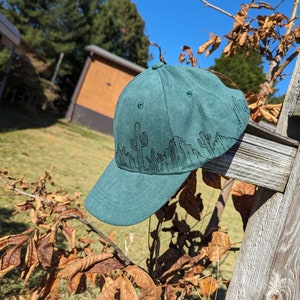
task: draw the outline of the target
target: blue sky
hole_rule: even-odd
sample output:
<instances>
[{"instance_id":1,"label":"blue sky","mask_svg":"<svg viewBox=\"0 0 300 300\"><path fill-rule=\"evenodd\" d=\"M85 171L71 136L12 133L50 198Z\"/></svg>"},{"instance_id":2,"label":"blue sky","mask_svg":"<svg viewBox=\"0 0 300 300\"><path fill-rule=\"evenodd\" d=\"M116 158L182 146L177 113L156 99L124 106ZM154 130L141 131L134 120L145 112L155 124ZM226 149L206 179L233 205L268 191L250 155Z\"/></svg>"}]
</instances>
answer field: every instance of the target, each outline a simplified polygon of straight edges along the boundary
<instances>
[{"instance_id":1,"label":"blue sky","mask_svg":"<svg viewBox=\"0 0 300 300\"><path fill-rule=\"evenodd\" d=\"M201 68L208 68L214 64L214 59L220 57L221 51L227 43L224 35L229 32L233 24L233 19L218 11L205 5L201 0L132 0L136 5L139 13L145 22L145 32L151 41L157 43L162 49L166 62L171 65L180 65L178 58L184 45L191 46ZM222 37L222 43L219 49L211 56L207 58L203 55L196 55L198 47L208 40L210 31ZM251 1L231 0L212 0L208 2L234 15L241 8L240 3L248 3ZM281 5L279 11L289 17L292 11L292 3L295 1L285 0ZM279 94L285 94L291 75L275 86L280 89ZM158 53L158 49L154 47L150 47L150 52L155 58L149 62L149 67L159 60ZM281 1L276 1L272 0L267 2L274 7ZM285 71L290 74L293 69L294 63ZM264 10L259 10L259 13L264 14ZM267 63L264 70L268 69Z\"/></svg>"}]
</instances>

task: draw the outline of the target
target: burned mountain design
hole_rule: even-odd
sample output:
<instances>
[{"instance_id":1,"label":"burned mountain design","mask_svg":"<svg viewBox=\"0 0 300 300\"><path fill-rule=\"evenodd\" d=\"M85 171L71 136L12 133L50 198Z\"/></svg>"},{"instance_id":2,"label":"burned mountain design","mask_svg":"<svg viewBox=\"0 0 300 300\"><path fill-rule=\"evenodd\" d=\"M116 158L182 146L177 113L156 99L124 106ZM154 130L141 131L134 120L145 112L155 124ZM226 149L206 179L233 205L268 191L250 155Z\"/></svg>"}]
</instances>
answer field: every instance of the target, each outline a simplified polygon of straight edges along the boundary
<instances>
[{"instance_id":1,"label":"burned mountain design","mask_svg":"<svg viewBox=\"0 0 300 300\"><path fill-rule=\"evenodd\" d=\"M234 144L236 140L232 138L223 136L217 133L214 137L210 134L203 131L199 131L199 138L195 141L195 145L188 143L182 138L178 136L173 137L167 144L167 147L159 151L153 148L150 148L151 142L148 137L148 133L143 131L140 123L136 122L134 126L134 137L130 141L130 147L127 148L118 144L117 146L115 158L116 162L119 167L124 169L147 174L168 174L184 172L193 170L207 161L207 157L212 158L216 157L225 152L229 144Z\"/></svg>"},{"instance_id":2,"label":"burned mountain design","mask_svg":"<svg viewBox=\"0 0 300 300\"><path fill-rule=\"evenodd\" d=\"M233 110L232 110L235 116L235 118L237 121L237 134L239 134L242 130L243 127L244 129L243 123L244 125L244 121L241 117L241 111L240 103L244 103L244 109L246 113L248 111L248 107L246 102L244 100L236 98L237 97L232 96L231 98L234 104L233 106Z\"/></svg>"}]
</instances>

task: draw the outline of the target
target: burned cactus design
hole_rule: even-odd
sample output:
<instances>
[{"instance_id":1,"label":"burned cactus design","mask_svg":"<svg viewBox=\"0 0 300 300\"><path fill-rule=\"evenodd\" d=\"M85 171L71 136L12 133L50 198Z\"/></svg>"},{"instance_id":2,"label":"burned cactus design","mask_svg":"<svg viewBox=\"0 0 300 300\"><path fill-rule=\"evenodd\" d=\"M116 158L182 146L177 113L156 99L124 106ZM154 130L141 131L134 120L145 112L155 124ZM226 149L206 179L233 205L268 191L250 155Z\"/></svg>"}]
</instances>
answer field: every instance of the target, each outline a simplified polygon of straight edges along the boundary
<instances>
[{"instance_id":1,"label":"burned cactus design","mask_svg":"<svg viewBox=\"0 0 300 300\"><path fill-rule=\"evenodd\" d=\"M206 148L210 155L213 156L214 156L214 149L212 139L210 134L202 131L200 131L199 134L200 138L198 139L197 139L200 146L200 147L205 148Z\"/></svg>"},{"instance_id":2,"label":"burned cactus design","mask_svg":"<svg viewBox=\"0 0 300 300\"><path fill-rule=\"evenodd\" d=\"M234 138L221 135L217 132L214 137L209 133L200 130L196 144L186 142L186 140L179 136L175 136L168 141L166 141L166 147L162 149L149 148L150 141L148 137L149 133L145 131L142 131L141 123L135 122L133 129L133 137L130 141L130 146L126 148L125 146L117 145L115 161L119 167L129 170L139 171L140 173L151 174L164 174L177 173L182 171L186 171L201 165L212 158L222 154L228 149L228 145L233 145L236 140ZM206 149L209 155L205 155L201 149Z\"/></svg>"},{"instance_id":3,"label":"burned cactus design","mask_svg":"<svg viewBox=\"0 0 300 300\"><path fill-rule=\"evenodd\" d=\"M131 149L137 152L138 166L139 171L144 171L145 169L144 163L143 150L142 148L147 146L148 144L148 137L147 132L142 132L141 129L141 124L138 122L136 122L134 128L134 132L135 134L134 139L131 139Z\"/></svg>"}]
</instances>

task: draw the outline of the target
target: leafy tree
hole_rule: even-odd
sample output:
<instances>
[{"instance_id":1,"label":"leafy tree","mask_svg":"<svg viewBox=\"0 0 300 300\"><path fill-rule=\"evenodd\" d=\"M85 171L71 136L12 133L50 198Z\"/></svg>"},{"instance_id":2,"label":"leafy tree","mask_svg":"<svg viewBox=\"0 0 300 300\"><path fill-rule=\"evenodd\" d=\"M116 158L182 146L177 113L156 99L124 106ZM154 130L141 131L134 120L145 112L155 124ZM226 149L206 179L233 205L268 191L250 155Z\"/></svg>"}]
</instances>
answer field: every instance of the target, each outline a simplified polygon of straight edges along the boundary
<instances>
[{"instance_id":1,"label":"leafy tree","mask_svg":"<svg viewBox=\"0 0 300 300\"><path fill-rule=\"evenodd\" d=\"M63 60L59 72L59 76L55 77L55 81L59 85L60 97L67 102L70 100L84 63L86 55L84 48L87 44L95 44L124 58L143 66L147 66L148 56L148 42L147 38L144 34L144 22L138 14L135 5L128 0L107 1L103 3L103 0L80 0L76 1L64 0L55 0L51 1L43 0L39 1L27 0L0 0L0 6L3 10L3 14L19 29L23 40L29 44L36 52L52 66L52 76L60 55L63 53Z\"/></svg>"},{"instance_id":2,"label":"leafy tree","mask_svg":"<svg viewBox=\"0 0 300 300\"><path fill-rule=\"evenodd\" d=\"M140 65L146 67L148 60L148 38L144 34L145 23L138 13L135 4L130 2L130 0L109 0L101 6L99 13L95 16L92 29L91 41L104 49Z\"/></svg>"},{"instance_id":3,"label":"leafy tree","mask_svg":"<svg viewBox=\"0 0 300 300\"><path fill-rule=\"evenodd\" d=\"M262 63L262 57L258 53L254 52L246 56L245 53L239 50L236 55L231 57L226 57L223 53L220 58L215 59L215 65L211 67L211 69L227 76L245 93L250 91L257 92L259 91L259 85L266 80L266 76L264 73ZM228 81L224 81L225 85L229 85Z\"/></svg>"},{"instance_id":4,"label":"leafy tree","mask_svg":"<svg viewBox=\"0 0 300 300\"><path fill-rule=\"evenodd\" d=\"M85 0L73 1L64 0L60 1L56 0L52 1L31 1L10 0L1 2L2 7L5 8L4 13L9 19L19 30L23 40L29 44L39 55L52 65L52 74L55 65L60 53L64 53L64 59L61 65L60 74L62 92L67 91L66 97L70 97L82 68L84 60L83 49L86 42L84 39L89 30L87 19L85 12L90 12L87 7L89 2ZM96 1L91 1L89 6L95 8ZM72 77L66 81L65 77ZM82 4L84 9L80 8Z\"/></svg>"},{"instance_id":5,"label":"leafy tree","mask_svg":"<svg viewBox=\"0 0 300 300\"><path fill-rule=\"evenodd\" d=\"M237 53L231 57L227 57L223 52L220 58L215 59L215 65L210 68L211 69L225 75L230 79L245 93L250 91L256 93L260 91L260 86L266 79L266 74L264 73L262 56L256 52L249 53L251 55L247 55L241 50L237 50ZM269 96L268 101L271 104L282 103L285 95L275 96L274 95L278 89L275 88L276 84L275 80L274 86L274 90L273 94ZM230 82L227 80L223 80L226 85L230 86Z\"/></svg>"}]
</instances>

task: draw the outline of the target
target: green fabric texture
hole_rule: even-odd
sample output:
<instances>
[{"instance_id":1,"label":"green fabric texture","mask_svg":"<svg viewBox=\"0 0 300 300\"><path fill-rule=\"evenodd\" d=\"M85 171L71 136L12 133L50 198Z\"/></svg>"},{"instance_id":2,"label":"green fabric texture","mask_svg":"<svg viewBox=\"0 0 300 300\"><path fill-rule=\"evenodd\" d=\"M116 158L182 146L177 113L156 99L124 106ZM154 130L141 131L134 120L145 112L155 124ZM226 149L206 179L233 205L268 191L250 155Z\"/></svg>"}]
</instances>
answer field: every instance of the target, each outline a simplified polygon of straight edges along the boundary
<instances>
[{"instance_id":1,"label":"green fabric texture","mask_svg":"<svg viewBox=\"0 0 300 300\"><path fill-rule=\"evenodd\" d=\"M168 201L180 187L192 171L200 167L206 162L222 155L234 145L247 126L249 118L249 110L242 92L238 90L227 88L215 75L208 71L186 66L171 66L159 63L141 73L128 84L120 95L115 112L114 123L115 157L95 185L87 197L85 204L86 208L95 216L104 222L116 225L129 225L139 223L154 213Z\"/></svg>"}]
</instances>

